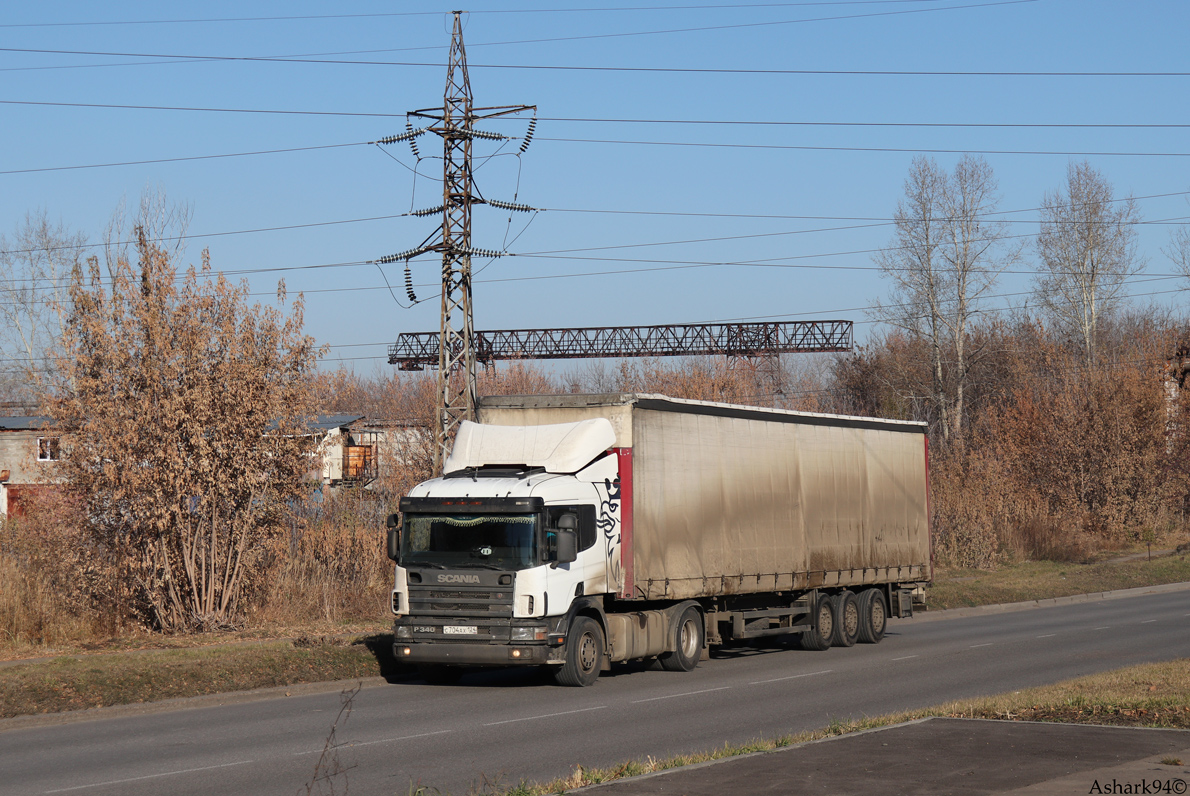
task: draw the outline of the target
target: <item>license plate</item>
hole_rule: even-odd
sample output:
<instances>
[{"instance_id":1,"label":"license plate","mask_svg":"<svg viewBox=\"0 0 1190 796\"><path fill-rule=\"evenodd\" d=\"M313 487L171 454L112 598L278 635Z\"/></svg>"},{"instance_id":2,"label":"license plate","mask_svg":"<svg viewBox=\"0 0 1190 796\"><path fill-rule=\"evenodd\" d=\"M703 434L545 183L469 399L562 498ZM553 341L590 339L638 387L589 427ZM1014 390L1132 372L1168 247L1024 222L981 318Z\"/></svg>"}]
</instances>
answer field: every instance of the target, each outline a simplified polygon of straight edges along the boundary
<instances>
[{"instance_id":1,"label":"license plate","mask_svg":"<svg viewBox=\"0 0 1190 796\"><path fill-rule=\"evenodd\" d=\"M475 635L479 632L477 626L444 626L443 629L444 634L451 635Z\"/></svg>"}]
</instances>

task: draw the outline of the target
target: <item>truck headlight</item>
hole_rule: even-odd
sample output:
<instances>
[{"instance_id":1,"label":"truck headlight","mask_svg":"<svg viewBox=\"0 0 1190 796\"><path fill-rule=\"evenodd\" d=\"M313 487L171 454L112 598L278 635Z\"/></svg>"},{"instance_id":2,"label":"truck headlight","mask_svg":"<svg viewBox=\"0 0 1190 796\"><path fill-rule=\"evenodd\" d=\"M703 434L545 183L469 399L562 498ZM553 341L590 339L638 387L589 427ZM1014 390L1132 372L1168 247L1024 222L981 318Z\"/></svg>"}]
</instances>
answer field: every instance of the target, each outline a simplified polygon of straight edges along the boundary
<instances>
[{"instance_id":1,"label":"truck headlight","mask_svg":"<svg viewBox=\"0 0 1190 796\"><path fill-rule=\"evenodd\" d=\"M515 626L511 628L511 641L545 641L547 637L547 628L544 626Z\"/></svg>"},{"instance_id":2,"label":"truck headlight","mask_svg":"<svg viewBox=\"0 0 1190 796\"><path fill-rule=\"evenodd\" d=\"M407 625L397 625L395 628L395 638L412 638L412 628Z\"/></svg>"}]
</instances>

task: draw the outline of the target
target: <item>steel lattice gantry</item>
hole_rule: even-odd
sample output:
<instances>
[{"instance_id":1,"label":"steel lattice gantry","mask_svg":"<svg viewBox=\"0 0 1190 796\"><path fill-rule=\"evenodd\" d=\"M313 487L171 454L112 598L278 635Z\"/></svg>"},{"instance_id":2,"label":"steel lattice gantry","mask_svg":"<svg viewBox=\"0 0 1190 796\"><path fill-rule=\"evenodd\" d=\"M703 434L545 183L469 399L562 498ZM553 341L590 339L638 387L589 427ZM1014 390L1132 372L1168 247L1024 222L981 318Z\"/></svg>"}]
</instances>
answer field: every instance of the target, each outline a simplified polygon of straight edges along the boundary
<instances>
[{"instance_id":1,"label":"steel lattice gantry","mask_svg":"<svg viewBox=\"0 0 1190 796\"><path fill-rule=\"evenodd\" d=\"M750 358L789 353L835 352L851 351L853 344L852 321L829 320L758 323L665 325L657 326L503 330L474 333L472 344L477 362L484 363L500 360L604 358L715 355ZM396 343L390 346L388 361L403 370L422 370L427 367L440 367L441 335L430 332L401 334Z\"/></svg>"}]
</instances>

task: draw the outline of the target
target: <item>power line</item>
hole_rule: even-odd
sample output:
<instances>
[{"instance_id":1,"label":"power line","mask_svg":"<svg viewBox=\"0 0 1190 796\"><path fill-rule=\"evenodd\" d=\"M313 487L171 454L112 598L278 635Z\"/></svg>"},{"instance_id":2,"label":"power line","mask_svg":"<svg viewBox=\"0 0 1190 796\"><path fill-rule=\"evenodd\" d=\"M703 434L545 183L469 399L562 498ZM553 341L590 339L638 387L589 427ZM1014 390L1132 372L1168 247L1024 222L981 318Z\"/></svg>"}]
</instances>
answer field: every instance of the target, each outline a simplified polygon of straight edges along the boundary
<instances>
[{"instance_id":1,"label":"power line","mask_svg":"<svg viewBox=\"0 0 1190 796\"><path fill-rule=\"evenodd\" d=\"M471 47L520 45L542 43L551 43L702 32L780 26L821 22L921 14L1033 3L1038 0L992 0L988 2L856 14L716 25L641 31L628 31L612 33L475 43ZM254 61L328 63L337 62L307 58L244 56L204 56L94 51L75 51L22 48L0 48L0 51L48 54L93 55L99 56L182 59L200 61ZM405 48L391 48L381 52L395 52L415 50L441 49L440 45ZM342 63L364 64L369 62L346 61Z\"/></svg>"},{"instance_id":2,"label":"power line","mask_svg":"<svg viewBox=\"0 0 1190 796\"><path fill-rule=\"evenodd\" d=\"M705 10L755 8L777 8L822 6L877 5L937 2L941 0L820 0L815 2L758 3L725 5L707 5L553 8L525 9L490 9L466 12L470 14L534 14L572 12L631 12L669 10ZM192 18L156 20L131 20L0 24L0 28L29 28L172 24L321 20L426 16L440 16L442 12L425 11L421 12L397 12L254 17Z\"/></svg>"},{"instance_id":3,"label":"power line","mask_svg":"<svg viewBox=\"0 0 1190 796\"><path fill-rule=\"evenodd\" d=\"M0 175L7 175L50 172L165 163L194 161L285 153L303 152L369 145L372 142L356 142L352 143L331 144L268 150L166 158L67 166L31 168L0 171Z\"/></svg>"},{"instance_id":4,"label":"power line","mask_svg":"<svg viewBox=\"0 0 1190 796\"><path fill-rule=\"evenodd\" d=\"M535 140L569 143L607 144L761 150L863 152L905 154L966 154L1087 157L1111 156L1132 157L1190 157L1190 152L1069 151L1039 150L1008 150L822 146L695 142L651 141L612 139L553 138L538 136ZM376 142L353 142L346 143L266 150L102 163L6 170L0 171L0 175L8 175L65 171L206 160L313 151L371 145Z\"/></svg>"},{"instance_id":5,"label":"power line","mask_svg":"<svg viewBox=\"0 0 1190 796\"><path fill-rule=\"evenodd\" d=\"M816 229L627 244L614 244L602 246L532 252L502 252L503 256L553 260L666 264L653 268L508 278L495 280L474 280L478 282L509 281L529 281L557 278L568 278L711 267L758 267L872 271L881 269L876 266L843 266L792 264L787 261L844 256L865 255L903 247L883 247L875 249L840 251L734 261L668 260L643 258L580 256L582 252L690 244L835 231L890 225L892 221L883 223ZM226 276L233 276L373 265L373 261L344 261L340 262L295 266L282 266L219 271ZM390 216L295 225L229 232L162 238L167 241L277 230L294 229L393 218L410 217L412 212ZM46 278L23 277L1 280L0 283L50 282ZM1131 222L1135 226L1172 224L1170 220L1141 221ZM1003 270L996 273L1031 275L1043 272L1036 270ZM997 240L1013 240L1035 237L1031 234L998 236ZM64 281L31 290L48 290L64 287L67 283ZM107 244L87 244L83 246L53 247L59 249L73 249L90 248ZM1173 194L1156 194L1146 198L1185 194L1190 192L1178 192ZM32 250L9 250L0 254L25 253ZM126 245L134 241L125 241L110 245ZM434 286L420 283L415 287ZM1038 223L1034 221L1022 221L1018 223Z\"/></svg>"},{"instance_id":6,"label":"power line","mask_svg":"<svg viewBox=\"0 0 1190 796\"><path fill-rule=\"evenodd\" d=\"M659 119L572 117L537 117L540 122L673 125L749 127L830 127L956 129L1188 129L1190 124L1180 123L1028 123L829 121L743 120L713 119ZM248 108L239 108L67 102L20 100L0 100L0 105L56 107L99 109L278 115L365 118L403 118L407 115L401 113Z\"/></svg>"},{"instance_id":7,"label":"power line","mask_svg":"<svg viewBox=\"0 0 1190 796\"><path fill-rule=\"evenodd\" d=\"M568 65L554 64L469 64L470 69L609 72L673 74L720 74L750 76L765 75L803 76L948 77L1027 77L1084 78L1117 77L1123 78L1162 77L1189 77L1189 71L1105 71L1011 70L856 70L687 67L652 67ZM328 59L310 57L193 55L107 51L41 49L34 48L0 48L0 52L175 59L180 61L215 62L297 63L327 65L430 67L440 69L442 64L435 62ZM59 68L84 68L92 65L67 65ZM1013 2L1032 2L1036 0L1013 0Z\"/></svg>"},{"instance_id":8,"label":"power line","mask_svg":"<svg viewBox=\"0 0 1190 796\"><path fill-rule=\"evenodd\" d=\"M581 143L713 148L765 150L861 152L927 154L1033 155L1038 156L1064 156L1087 157L1112 156L1148 157L1190 157L1190 152L1141 152L1017 150L964 149L919 148L824 146L763 144L658 141L605 139L554 138L539 136L536 140L569 143Z\"/></svg>"}]
</instances>

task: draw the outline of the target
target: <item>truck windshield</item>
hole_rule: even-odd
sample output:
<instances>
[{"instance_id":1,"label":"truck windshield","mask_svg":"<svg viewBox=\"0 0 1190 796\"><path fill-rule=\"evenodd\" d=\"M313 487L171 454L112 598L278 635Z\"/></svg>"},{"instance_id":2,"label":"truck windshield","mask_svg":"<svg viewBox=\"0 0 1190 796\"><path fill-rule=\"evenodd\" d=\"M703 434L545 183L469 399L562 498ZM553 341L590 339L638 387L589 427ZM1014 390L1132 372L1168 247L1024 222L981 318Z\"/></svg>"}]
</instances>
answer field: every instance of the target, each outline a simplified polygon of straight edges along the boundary
<instances>
[{"instance_id":1,"label":"truck windshield","mask_svg":"<svg viewBox=\"0 0 1190 796\"><path fill-rule=\"evenodd\" d=\"M505 570L518 570L534 566L536 562L536 536L538 520L537 515L451 515L407 514L402 535L402 565L424 564L464 568L493 568Z\"/></svg>"}]
</instances>

